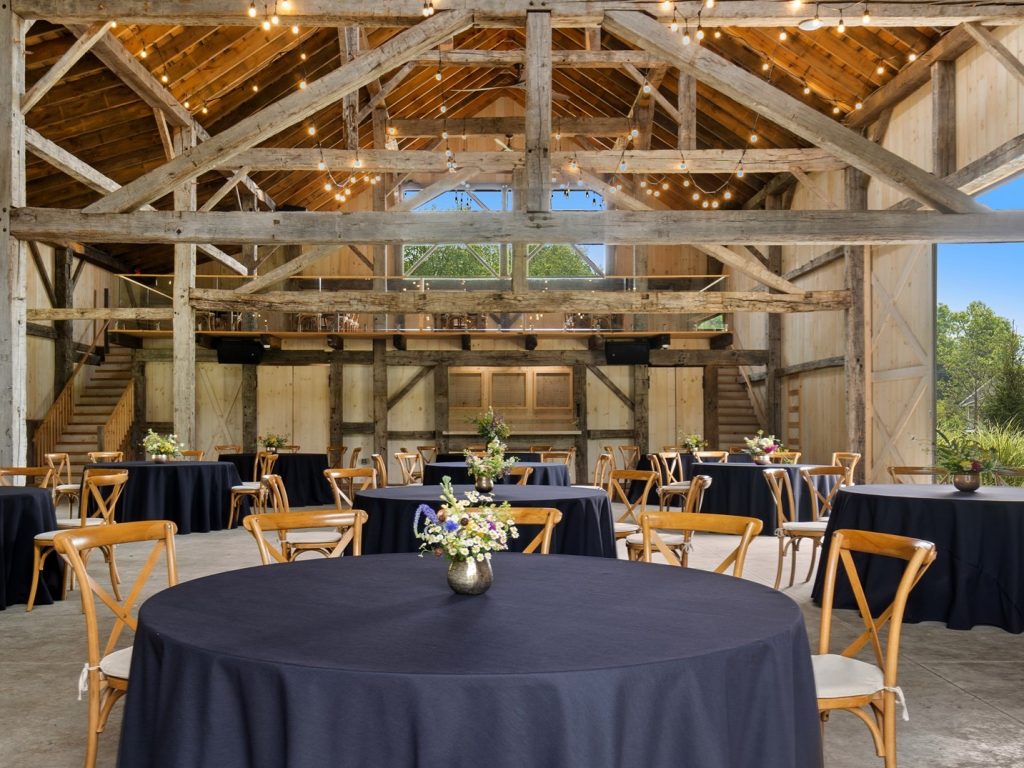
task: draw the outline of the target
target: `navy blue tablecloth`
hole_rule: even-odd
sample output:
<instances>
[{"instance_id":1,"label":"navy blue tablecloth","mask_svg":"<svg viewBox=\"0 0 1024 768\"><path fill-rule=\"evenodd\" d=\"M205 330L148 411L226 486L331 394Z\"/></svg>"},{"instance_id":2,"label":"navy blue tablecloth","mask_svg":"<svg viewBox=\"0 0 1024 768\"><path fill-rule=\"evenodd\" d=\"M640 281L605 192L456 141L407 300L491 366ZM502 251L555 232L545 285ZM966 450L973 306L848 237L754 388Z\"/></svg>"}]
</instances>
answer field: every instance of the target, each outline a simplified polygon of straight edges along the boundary
<instances>
[{"instance_id":1,"label":"navy blue tablecloth","mask_svg":"<svg viewBox=\"0 0 1024 768\"><path fill-rule=\"evenodd\" d=\"M57 526L56 515L50 492L46 489L27 487L0 487L0 611L13 604L27 602L33 576L34 538L36 534L56 530ZM47 605L60 598L63 569L63 561L58 555L51 555L47 559L40 581L35 601L35 605Z\"/></svg>"},{"instance_id":2,"label":"navy blue tablecloth","mask_svg":"<svg viewBox=\"0 0 1024 768\"><path fill-rule=\"evenodd\" d=\"M524 461L517 463L517 466L531 467L533 471L527 481L527 485L549 485L566 486L570 485L568 468L565 464L546 462L530 462ZM472 484L473 480L470 476L465 461L435 462L427 464L424 469L424 485L438 485L444 476L449 476L454 484ZM518 482L519 477L505 476L497 480L500 484L513 484Z\"/></svg>"},{"instance_id":3,"label":"navy blue tablecloth","mask_svg":"<svg viewBox=\"0 0 1024 768\"><path fill-rule=\"evenodd\" d=\"M308 506L334 506L333 494L323 473L329 466L327 455L312 453L281 453L276 462L273 472L281 477L287 491L290 507L294 508ZM256 454L244 453L242 454L226 454L219 457L221 461L229 462L236 466L241 477L246 481L256 480L253 476Z\"/></svg>"},{"instance_id":4,"label":"navy blue tablecloth","mask_svg":"<svg viewBox=\"0 0 1024 768\"><path fill-rule=\"evenodd\" d=\"M822 763L818 715L806 631L800 609L789 598L760 584L702 571L592 558L499 554L493 558L494 585L484 596L456 596L447 589L444 560L406 555L311 560L288 565L237 570L190 581L152 596L141 608L119 752L120 768L278 768L283 766L513 768L680 768L818 768Z\"/></svg>"},{"instance_id":5,"label":"navy blue tablecloth","mask_svg":"<svg viewBox=\"0 0 1024 768\"><path fill-rule=\"evenodd\" d=\"M233 463L177 460L165 462L148 462L142 461L92 464L88 466L127 470L129 476L116 510L116 520L120 522L163 519L176 522L179 534L220 530L227 527L230 510L230 488L242 482Z\"/></svg>"},{"instance_id":6,"label":"navy blue tablecloth","mask_svg":"<svg viewBox=\"0 0 1024 768\"><path fill-rule=\"evenodd\" d=\"M563 512L563 520L555 527L551 548L552 553L615 558L616 554L612 510L607 494L599 489L555 486L539 486L497 485L492 495L497 503L507 501L513 507L553 507ZM356 493L354 506L367 512L368 520L363 529L363 554L374 554L419 551L420 540L415 537L413 523L417 506L427 504L437 509L441 503L439 486L411 485L363 491ZM522 550L540 529L536 526L523 526L520 538L512 542L512 550ZM454 486L459 495L471 490L473 486Z\"/></svg>"},{"instance_id":7,"label":"navy blue tablecloth","mask_svg":"<svg viewBox=\"0 0 1024 768\"><path fill-rule=\"evenodd\" d=\"M513 451L507 451L507 457L515 456L522 462L541 462L540 453L533 452ZM465 462L465 456L463 452L450 452L448 453L440 453L435 458L435 462Z\"/></svg>"},{"instance_id":8,"label":"navy blue tablecloth","mask_svg":"<svg viewBox=\"0 0 1024 768\"><path fill-rule=\"evenodd\" d=\"M1024 488L984 486L975 493L958 492L950 485L905 484L901 485L864 485L840 489L831 515L812 597L820 601L830 538L835 529L857 529L909 536L936 543L937 558L909 598L904 619L909 622L939 621L954 629L967 629L979 625L993 625L1014 633L1024 632ZM889 558L856 556L858 571L871 606L876 612L887 606L893 597L904 563ZM835 602L838 607L856 607L849 584L840 567Z\"/></svg>"},{"instance_id":9,"label":"navy blue tablecloth","mask_svg":"<svg viewBox=\"0 0 1024 768\"><path fill-rule=\"evenodd\" d=\"M798 470L818 465L799 464L783 464L761 465L750 462L733 462L727 463L702 463L691 468L691 473L706 475L712 479L712 484L705 494L702 511L711 513L728 514L755 517L763 521L762 535L773 535L777 527L777 514L773 496L763 474L766 469L786 469L792 485L798 520L810 520L812 513L812 499ZM829 477L815 477L815 484L824 494L831 488L833 479Z\"/></svg>"}]
</instances>

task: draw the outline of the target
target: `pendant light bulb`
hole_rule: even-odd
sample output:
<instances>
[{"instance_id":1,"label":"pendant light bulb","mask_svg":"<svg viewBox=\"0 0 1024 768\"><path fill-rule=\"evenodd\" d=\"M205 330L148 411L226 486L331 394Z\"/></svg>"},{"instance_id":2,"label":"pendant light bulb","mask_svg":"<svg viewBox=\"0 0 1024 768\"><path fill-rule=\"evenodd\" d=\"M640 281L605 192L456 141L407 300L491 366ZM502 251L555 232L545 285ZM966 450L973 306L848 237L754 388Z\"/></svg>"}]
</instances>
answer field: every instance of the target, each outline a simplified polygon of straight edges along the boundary
<instances>
[{"instance_id":1,"label":"pendant light bulb","mask_svg":"<svg viewBox=\"0 0 1024 768\"><path fill-rule=\"evenodd\" d=\"M257 10L256 6L254 2L251 2L248 9L248 14L250 18L255 18L257 14Z\"/></svg>"}]
</instances>

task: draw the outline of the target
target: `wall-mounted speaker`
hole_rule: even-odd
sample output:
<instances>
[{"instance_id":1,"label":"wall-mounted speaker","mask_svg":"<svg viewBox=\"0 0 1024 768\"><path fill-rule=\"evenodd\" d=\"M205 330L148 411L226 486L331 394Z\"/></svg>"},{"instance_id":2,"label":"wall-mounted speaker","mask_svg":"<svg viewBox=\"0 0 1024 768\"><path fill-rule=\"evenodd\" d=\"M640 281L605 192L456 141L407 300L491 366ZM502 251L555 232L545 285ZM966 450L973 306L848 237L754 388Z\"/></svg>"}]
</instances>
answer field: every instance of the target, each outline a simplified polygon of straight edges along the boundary
<instances>
[{"instance_id":1,"label":"wall-mounted speaker","mask_svg":"<svg viewBox=\"0 0 1024 768\"><path fill-rule=\"evenodd\" d=\"M263 345L258 339L220 339L217 344L217 355L218 363L227 364L256 365L262 360L264 349Z\"/></svg>"},{"instance_id":2,"label":"wall-mounted speaker","mask_svg":"<svg viewBox=\"0 0 1024 768\"><path fill-rule=\"evenodd\" d=\"M605 342L605 360L608 365L644 365L649 364L650 356L650 348L646 339L639 341L634 340L624 341L613 341L609 340Z\"/></svg>"}]
</instances>

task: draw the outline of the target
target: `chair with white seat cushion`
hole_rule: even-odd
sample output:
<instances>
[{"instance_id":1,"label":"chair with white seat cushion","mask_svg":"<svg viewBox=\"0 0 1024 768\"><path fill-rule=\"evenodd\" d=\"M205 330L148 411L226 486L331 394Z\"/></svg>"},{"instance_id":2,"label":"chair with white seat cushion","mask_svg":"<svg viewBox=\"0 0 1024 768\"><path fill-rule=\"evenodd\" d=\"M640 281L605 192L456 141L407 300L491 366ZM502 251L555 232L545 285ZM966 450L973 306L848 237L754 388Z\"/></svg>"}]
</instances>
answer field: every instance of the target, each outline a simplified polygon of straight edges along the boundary
<instances>
[{"instance_id":1,"label":"chair with white seat cushion","mask_svg":"<svg viewBox=\"0 0 1024 768\"><path fill-rule=\"evenodd\" d=\"M663 510L670 506L673 498L678 497L686 498L689 494L690 482L683 479L683 465L679 451L662 451L649 457L652 466L660 472L662 482L658 485L659 509Z\"/></svg>"},{"instance_id":2,"label":"chair with white seat cushion","mask_svg":"<svg viewBox=\"0 0 1024 768\"><path fill-rule=\"evenodd\" d=\"M778 590L781 580L783 567L787 554L792 556L789 587L793 586L795 580L796 556L802 541L809 539L812 543L812 554L811 563L812 569L816 558L817 550L825 534L828 522L824 520L798 521L792 486L788 471L784 469L766 469L763 474L772 494L776 510L777 523L775 533L779 543L778 563L774 588ZM805 582L810 579L813 572L809 569Z\"/></svg>"},{"instance_id":3,"label":"chair with white seat cushion","mask_svg":"<svg viewBox=\"0 0 1024 768\"><path fill-rule=\"evenodd\" d=\"M257 453L254 463L253 479L231 487L230 509L228 525L229 529L234 527L238 512L245 499L255 502L255 512L259 513L265 510L267 495L267 489L262 482L262 478L272 473L280 454L265 451Z\"/></svg>"},{"instance_id":4,"label":"chair with white seat cushion","mask_svg":"<svg viewBox=\"0 0 1024 768\"><path fill-rule=\"evenodd\" d=\"M114 650L125 627L134 632L137 626L135 607L150 576L162 555L166 561L167 585L177 585L177 576L174 544L175 524L169 520L133 522L62 531L54 539L55 548L67 561L81 587L82 607L86 622L87 656L79 681L79 692L88 694L88 731L85 768L95 767L99 735L103 730L115 702L127 692L132 654L132 647ZM154 542L149 554L142 564L137 577L123 602L119 596L112 596L89 575L86 566L88 555L94 549L112 549L120 543ZM113 626L103 646L97 614L96 598L110 609L114 616Z\"/></svg>"},{"instance_id":5,"label":"chair with white seat cushion","mask_svg":"<svg viewBox=\"0 0 1024 768\"><path fill-rule=\"evenodd\" d=\"M823 726L833 711L846 710L857 716L871 732L877 754L883 758L886 768L896 768L895 716L897 704L902 705L904 720L908 719L903 691L898 685L897 672L902 621L908 596L936 558L936 549L933 543L902 536L865 531L842 529L832 536L826 568L822 600L822 616L818 655L812 656L819 711ZM894 558L906 561L891 604L876 617L871 612L853 557L853 553ZM839 654L830 653L832 613L839 560L843 566L866 629ZM866 644L874 651L875 663L854 658ZM887 637L883 646L881 632L889 624Z\"/></svg>"},{"instance_id":6,"label":"chair with white seat cushion","mask_svg":"<svg viewBox=\"0 0 1024 768\"><path fill-rule=\"evenodd\" d=\"M680 533L671 533L659 531L658 542L672 551L683 567L688 567L688 555L692 548L692 530L682 529ZM705 475L695 475L689 484L684 504L683 512L687 514L696 514L701 513L705 491L712 485L712 477ZM631 560L642 560L645 545L644 536L642 531L626 535L627 557Z\"/></svg>"},{"instance_id":7,"label":"chair with white seat cushion","mask_svg":"<svg viewBox=\"0 0 1024 768\"><path fill-rule=\"evenodd\" d=\"M658 480L658 472L642 470L614 469L609 473L608 493L612 503L622 503L626 508L625 512L614 522L614 534L616 539L624 538L629 535L640 532L639 518L646 510L647 497ZM634 483L643 483L642 491L636 501L630 501L623 485L627 481L632 489Z\"/></svg>"},{"instance_id":8,"label":"chair with white seat cushion","mask_svg":"<svg viewBox=\"0 0 1024 768\"><path fill-rule=\"evenodd\" d=\"M40 575L50 554L55 551L55 537L63 530L85 529L113 524L116 508L129 474L127 470L88 467L84 472L80 500L80 514L78 518L57 521L58 529L37 534L34 539L33 579L27 603L26 610L31 611L33 607ZM101 550L108 565L113 591L119 600L119 580L113 546L102 546ZM63 596L67 593L69 570L64 569Z\"/></svg>"},{"instance_id":9,"label":"chair with white seat cushion","mask_svg":"<svg viewBox=\"0 0 1024 768\"><path fill-rule=\"evenodd\" d=\"M63 500L67 498L69 505L69 517L74 516L74 503L79 500L80 490L80 484L72 482L72 467L69 454L65 453L48 453L43 456L52 472L51 480L55 507L59 507Z\"/></svg>"}]
</instances>

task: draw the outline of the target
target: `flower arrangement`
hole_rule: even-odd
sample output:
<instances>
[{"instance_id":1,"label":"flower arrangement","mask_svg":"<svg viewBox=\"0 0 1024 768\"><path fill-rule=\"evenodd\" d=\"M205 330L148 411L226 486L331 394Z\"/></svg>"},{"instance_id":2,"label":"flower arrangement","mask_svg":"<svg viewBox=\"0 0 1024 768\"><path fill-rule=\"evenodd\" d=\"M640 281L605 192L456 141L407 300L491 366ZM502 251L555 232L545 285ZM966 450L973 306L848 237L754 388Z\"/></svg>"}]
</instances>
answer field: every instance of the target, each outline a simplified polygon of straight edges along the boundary
<instances>
[{"instance_id":1,"label":"flower arrangement","mask_svg":"<svg viewBox=\"0 0 1024 768\"><path fill-rule=\"evenodd\" d=\"M503 417L494 412L493 407L488 406L487 411L469 419L476 429L477 434L486 440L488 444L495 439L503 443L507 440L511 433L511 428Z\"/></svg>"},{"instance_id":2,"label":"flower arrangement","mask_svg":"<svg viewBox=\"0 0 1024 768\"><path fill-rule=\"evenodd\" d=\"M684 450L692 453L707 448L707 441L699 434L686 434L680 433L678 440L679 445Z\"/></svg>"},{"instance_id":3,"label":"flower arrangement","mask_svg":"<svg viewBox=\"0 0 1024 768\"><path fill-rule=\"evenodd\" d=\"M258 436L258 443L268 450L277 450L288 444L288 438L285 436L273 433L269 433L265 436Z\"/></svg>"},{"instance_id":4,"label":"flower arrangement","mask_svg":"<svg viewBox=\"0 0 1024 768\"><path fill-rule=\"evenodd\" d=\"M754 437L744 437L745 448L742 451L756 459L784 449L784 444L773 435L765 435L763 430L759 429Z\"/></svg>"},{"instance_id":5,"label":"flower arrangement","mask_svg":"<svg viewBox=\"0 0 1024 768\"><path fill-rule=\"evenodd\" d=\"M952 474L973 474L990 473L999 466L995 449L985 449L975 440L964 434L951 437L939 431L936 447L936 464Z\"/></svg>"},{"instance_id":6,"label":"flower arrangement","mask_svg":"<svg viewBox=\"0 0 1024 768\"><path fill-rule=\"evenodd\" d=\"M165 435L157 434L150 428L142 441L142 446L146 453L152 456L181 456L181 446L177 441L177 437L173 434Z\"/></svg>"},{"instance_id":7,"label":"flower arrangement","mask_svg":"<svg viewBox=\"0 0 1024 768\"><path fill-rule=\"evenodd\" d=\"M505 445L496 438L489 442L484 455L475 455L469 450L465 450L465 459L470 476L474 478L487 478L493 480L505 474L506 471L518 461L517 457L505 458Z\"/></svg>"},{"instance_id":8,"label":"flower arrangement","mask_svg":"<svg viewBox=\"0 0 1024 768\"><path fill-rule=\"evenodd\" d=\"M518 538L519 533L514 523L501 512L509 507L507 501L496 507L491 498L472 491L467 492L464 499L457 499L453 490L450 477L444 476L441 485L441 499L443 503L437 511L427 504L419 505L413 522L417 537L423 541L420 546L421 554L429 551L452 562L477 561L490 560L491 553L506 550L510 539ZM421 517L425 519L422 531L418 529Z\"/></svg>"}]
</instances>

